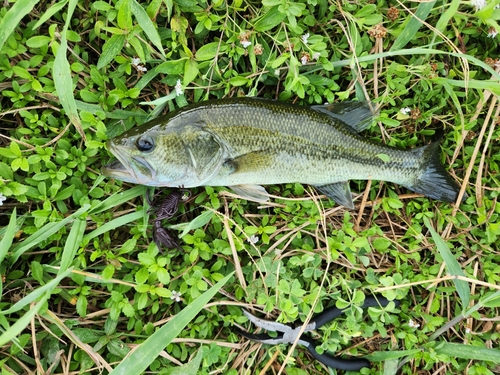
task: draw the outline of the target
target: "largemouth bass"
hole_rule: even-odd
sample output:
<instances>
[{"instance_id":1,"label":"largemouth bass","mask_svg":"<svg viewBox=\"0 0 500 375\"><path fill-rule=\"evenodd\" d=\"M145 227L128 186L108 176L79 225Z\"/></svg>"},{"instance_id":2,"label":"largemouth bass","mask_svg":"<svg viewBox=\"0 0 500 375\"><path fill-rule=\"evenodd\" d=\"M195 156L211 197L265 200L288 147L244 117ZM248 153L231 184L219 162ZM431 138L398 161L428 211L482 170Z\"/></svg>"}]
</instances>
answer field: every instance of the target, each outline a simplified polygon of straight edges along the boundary
<instances>
[{"instance_id":1,"label":"largemouth bass","mask_svg":"<svg viewBox=\"0 0 500 375\"><path fill-rule=\"evenodd\" d=\"M264 202L268 197L263 185L298 182L311 185L337 202L350 208L354 208L348 180L383 180L399 184L413 191L435 199L450 202L457 200L459 187L439 162L439 146L437 142L419 148L404 150L368 141L357 133L373 124L373 116L366 102L346 102L308 107L255 98L232 98L203 102L185 107L132 129L119 137L109 140L107 147L118 159L103 168L104 175L121 180L149 186L170 187L228 186L245 198Z\"/></svg>"}]
</instances>

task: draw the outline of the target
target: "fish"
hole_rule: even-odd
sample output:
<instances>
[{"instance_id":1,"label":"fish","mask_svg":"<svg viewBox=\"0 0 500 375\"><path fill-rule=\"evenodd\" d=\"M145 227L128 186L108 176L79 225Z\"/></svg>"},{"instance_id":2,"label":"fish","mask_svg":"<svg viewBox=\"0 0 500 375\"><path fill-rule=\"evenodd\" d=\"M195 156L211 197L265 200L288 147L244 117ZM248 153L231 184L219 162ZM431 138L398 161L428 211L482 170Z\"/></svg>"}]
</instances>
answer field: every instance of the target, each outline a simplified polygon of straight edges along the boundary
<instances>
[{"instance_id":1,"label":"fish","mask_svg":"<svg viewBox=\"0 0 500 375\"><path fill-rule=\"evenodd\" d=\"M373 124L374 115L367 101L347 101L322 105L304 106L260 98L243 97L211 100L189 105L138 126L107 142L107 148L117 159L102 167L102 173L108 177L132 183L158 187L175 187L224 186L230 188L245 199L260 202L268 201L269 195L262 185L298 183L311 185L338 204L353 209L354 205L348 180L382 180L401 185L412 191L440 201L453 202L457 200L460 187L441 163L439 140L413 149L401 149L374 142L358 134Z\"/></svg>"}]
</instances>

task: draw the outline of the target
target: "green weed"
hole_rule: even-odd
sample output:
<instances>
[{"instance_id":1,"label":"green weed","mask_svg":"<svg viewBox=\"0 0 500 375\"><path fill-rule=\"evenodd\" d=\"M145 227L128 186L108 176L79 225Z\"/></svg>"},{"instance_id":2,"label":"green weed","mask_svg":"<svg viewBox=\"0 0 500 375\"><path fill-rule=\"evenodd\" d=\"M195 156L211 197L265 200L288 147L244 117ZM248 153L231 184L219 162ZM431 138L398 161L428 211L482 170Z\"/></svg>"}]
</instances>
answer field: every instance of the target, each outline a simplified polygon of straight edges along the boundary
<instances>
[{"instance_id":1,"label":"green weed","mask_svg":"<svg viewBox=\"0 0 500 375\"><path fill-rule=\"evenodd\" d=\"M245 374L250 373L334 374L298 346L254 346L231 331L232 325L248 326L240 308L255 308L273 320L301 323L332 305L347 309L344 317L321 328L319 350L366 357L374 364L362 374L494 374L500 365L498 314L499 298L499 128L498 2L437 2L347 2L266 0L260 3L192 0L129 0L95 1L63 0L50 4L19 0L0 8L0 221L0 366L6 375L28 372L71 373ZM459 206L432 201L388 183L352 181L357 210L348 212L306 186L291 183L268 188L275 197L265 205L248 202L220 187L193 188L189 200L180 204L179 214L166 224L180 235L181 248L161 254L153 241L146 197L150 189L103 178L99 170L109 159L105 141L152 118L192 102L238 95L258 96L309 105L352 99L371 100L378 109L377 124L363 133L368 139L407 149L432 141L443 128L441 161L460 182L467 199ZM401 302L363 312L359 307L371 292Z\"/></svg>"}]
</instances>

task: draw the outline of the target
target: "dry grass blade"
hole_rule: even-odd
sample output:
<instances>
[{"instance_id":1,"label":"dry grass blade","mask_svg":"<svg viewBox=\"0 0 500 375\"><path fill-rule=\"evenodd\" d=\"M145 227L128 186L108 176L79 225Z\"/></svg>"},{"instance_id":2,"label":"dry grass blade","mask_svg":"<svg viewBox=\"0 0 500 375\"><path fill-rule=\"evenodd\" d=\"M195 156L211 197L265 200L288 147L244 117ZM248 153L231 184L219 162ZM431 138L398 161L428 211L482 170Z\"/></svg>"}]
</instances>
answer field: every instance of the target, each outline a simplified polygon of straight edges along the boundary
<instances>
[{"instance_id":1,"label":"dry grass blade","mask_svg":"<svg viewBox=\"0 0 500 375\"><path fill-rule=\"evenodd\" d=\"M500 285L490 283L477 280L462 276L449 275L433 279L424 280L397 285L385 287L376 288L373 293L381 293L390 290L406 288L419 285L430 284L429 288L434 287L438 284L446 281L455 280L459 280L467 282L471 284L475 284L483 286L489 288L500 290Z\"/></svg>"},{"instance_id":2,"label":"dry grass blade","mask_svg":"<svg viewBox=\"0 0 500 375\"><path fill-rule=\"evenodd\" d=\"M483 198L484 194L483 183L482 183L485 164L485 158L487 157L487 153L495 130L499 124L500 114L500 104L497 104L495 113L492 118L490 123L488 135L485 141L478 168L478 172L475 183L476 201L479 207L483 206Z\"/></svg>"},{"instance_id":3,"label":"dry grass blade","mask_svg":"<svg viewBox=\"0 0 500 375\"><path fill-rule=\"evenodd\" d=\"M205 292L179 313L170 321L150 336L137 348L126 357L112 372L113 375L135 373L139 373L147 369L160 353L182 330L204 307L213 296L224 286L234 273L230 273L211 288Z\"/></svg>"},{"instance_id":4,"label":"dry grass blade","mask_svg":"<svg viewBox=\"0 0 500 375\"><path fill-rule=\"evenodd\" d=\"M311 320L314 314L315 308L318 303L320 303L320 294L322 293L317 293L315 298L311 305L311 309L302 325L301 329L296 337L295 342L291 345L286 357L277 375L281 375L285 369L287 363L293 355L295 349L301 336L310 320ZM322 204L317 195L313 194L312 197L315 205L320 213L320 218L318 232L321 231L324 238L327 238L327 229L326 218L324 214L324 209ZM326 249L324 251L326 254L326 264L324 273L319 286L320 290L325 284L329 275L328 271L329 271L331 263L331 255L329 246L327 241L326 245Z\"/></svg>"},{"instance_id":5,"label":"dry grass blade","mask_svg":"<svg viewBox=\"0 0 500 375\"><path fill-rule=\"evenodd\" d=\"M241 266L236 248L234 242L233 232L232 232L228 222L229 210L227 200L224 200L225 213L223 217L224 226L227 236L231 249L233 257L234 267L235 265L235 271L241 286L246 292L247 286L243 272Z\"/></svg>"},{"instance_id":6,"label":"dry grass blade","mask_svg":"<svg viewBox=\"0 0 500 375\"><path fill-rule=\"evenodd\" d=\"M94 362L98 367L101 372L104 368L105 369L110 372L112 371L112 367L110 365L99 353L95 352L91 346L82 342L64 323L57 315L50 310L48 310L41 316L57 326L70 341L85 352Z\"/></svg>"},{"instance_id":7,"label":"dry grass blade","mask_svg":"<svg viewBox=\"0 0 500 375\"><path fill-rule=\"evenodd\" d=\"M470 162L465 174L459 194L456 201L460 202L465 192L466 187L468 184L473 170L475 166L475 162L479 153L484 136L488 127L488 123L491 121L496 124L496 117L492 119L492 115L497 105L497 99L494 95L492 97L489 108L482 127L480 132L477 138L477 142L472 153ZM443 233L443 238L446 240L451 233L452 226L451 222L447 227ZM455 216L459 209L459 205L455 205L455 206L451 215Z\"/></svg>"}]
</instances>

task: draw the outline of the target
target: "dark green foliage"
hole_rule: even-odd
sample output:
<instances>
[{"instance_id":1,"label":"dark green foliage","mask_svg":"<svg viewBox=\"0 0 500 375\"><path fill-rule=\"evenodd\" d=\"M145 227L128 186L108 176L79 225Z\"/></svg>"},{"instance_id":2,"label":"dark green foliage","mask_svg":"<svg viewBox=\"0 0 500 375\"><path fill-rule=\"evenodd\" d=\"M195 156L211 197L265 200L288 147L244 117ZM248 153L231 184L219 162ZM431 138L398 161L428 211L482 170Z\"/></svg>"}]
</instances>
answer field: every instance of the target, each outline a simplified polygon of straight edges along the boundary
<instances>
[{"instance_id":1,"label":"dark green foliage","mask_svg":"<svg viewBox=\"0 0 500 375\"><path fill-rule=\"evenodd\" d=\"M231 331L233 324L247 325L240 308L258 305L261 312L283 322L300 322L334 303L349 310L343 319L322 328L320 351L347 351L348 356L368 356L375 364L361 373L395 374L399 363L403 374L494 374L500 366L498 317L500 206L497 202L500 164L498 106L491 98L499 93L497 21L500 13L492 0L481 11L466 2L403 2L371 1L345 2L267 0L259 2L129 0L95 1L64 0L54 3L19 0L0 7L0 227L0 366L5 374L37 369L50 373L110 371L119 365L127 369L126 354L159 331L174 315L184 328L160 355L146 362L147 371L165 374L258 374L268 363L277 374L282 365L288 374L329 374L303 350L282 346L253 350ZM410 148L425 145L442 133L441 161L465 188L469 198L459 207L423 198L391 184L352 181L351 190L360 193L354 211L347 211L305 186L294 184L268 187L278 197L265 206L247 202L217 187L192 189L191 197L168 223L181 235L181 247L160 255L154 243L145 196L148 189L102 178L99 168L110 159L105 147L106 140L156 116L193 102L236 95L258 96L310 105L356 98L372 101L379 108L378 125L363 132L365 137L397 147ZM234 271L227 284L198 315L183 323L181 311ZM398 308L372 309L365 313L358 306L374 290L402 303ZM415 12L425 24L412 17Z\"/></svg>"}]
</instances>

